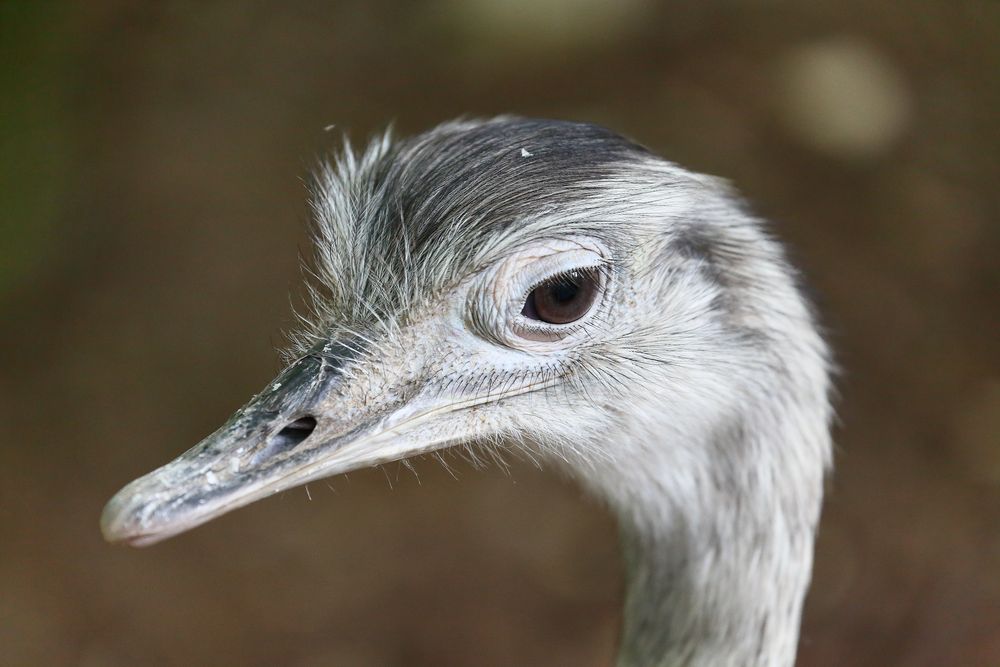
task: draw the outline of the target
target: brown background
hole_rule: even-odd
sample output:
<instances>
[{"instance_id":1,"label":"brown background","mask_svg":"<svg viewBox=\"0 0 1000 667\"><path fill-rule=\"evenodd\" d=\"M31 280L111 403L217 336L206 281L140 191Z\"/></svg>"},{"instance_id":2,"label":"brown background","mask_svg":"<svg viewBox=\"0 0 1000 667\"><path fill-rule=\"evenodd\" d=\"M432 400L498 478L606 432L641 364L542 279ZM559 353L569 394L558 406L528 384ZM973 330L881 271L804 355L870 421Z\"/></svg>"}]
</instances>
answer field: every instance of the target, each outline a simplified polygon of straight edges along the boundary
<instances>
[{"instance_id":1,"label":"brown background","mask_svg":"<svg viewBox=\"0 0 1000 667\"><path fill-rule=\"evenodd\" d=\"M347 131L358 141L392 121L407 134L457 115L507 112L598 121L625 132L686 166L731 178L790 243L815 288L842 366L837 465L825 513L801 648L801 665L1000 665L1000 380L997 305L1000 2L753 1L441 0L418 2L45 3L0 1L0 662L4 665L608 665L614 652L621 594L614 522L568 483L522 464L506 475L456 462L457 481L431 460L418 463L419 479L395 466L318 484L258 504L152 549L134 550L105 546L96 527L101 506L120 485L177 454L204 436L279 369L274 352L300 287L297 249L306 250L303 175Z\"/></svg>"}]
</instances>

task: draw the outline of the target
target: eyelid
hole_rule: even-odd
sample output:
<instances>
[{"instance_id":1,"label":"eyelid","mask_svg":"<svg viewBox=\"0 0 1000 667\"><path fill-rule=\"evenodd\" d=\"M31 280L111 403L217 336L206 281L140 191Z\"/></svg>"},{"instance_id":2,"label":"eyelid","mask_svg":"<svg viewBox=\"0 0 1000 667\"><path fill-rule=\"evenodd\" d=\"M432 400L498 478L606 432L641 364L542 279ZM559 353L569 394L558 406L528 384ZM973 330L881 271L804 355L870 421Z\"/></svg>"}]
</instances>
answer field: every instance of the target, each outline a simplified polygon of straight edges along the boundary
<instances>
[{"instance_id":1,"label":"eyelid","mask_svg":"<svg viewBox=\"0 0 1000 667\"><path fill-rule=\"evenodd\" d=\"M527 255L514 261L515 266L508 273L509 284L513 291L517 291L518 286L526 290L530 286L536 286L555 275L580 268L587 267L595 267L607 262L603 254L590 248L577 246L541 255Z\"/></svg>"}]
</instances>

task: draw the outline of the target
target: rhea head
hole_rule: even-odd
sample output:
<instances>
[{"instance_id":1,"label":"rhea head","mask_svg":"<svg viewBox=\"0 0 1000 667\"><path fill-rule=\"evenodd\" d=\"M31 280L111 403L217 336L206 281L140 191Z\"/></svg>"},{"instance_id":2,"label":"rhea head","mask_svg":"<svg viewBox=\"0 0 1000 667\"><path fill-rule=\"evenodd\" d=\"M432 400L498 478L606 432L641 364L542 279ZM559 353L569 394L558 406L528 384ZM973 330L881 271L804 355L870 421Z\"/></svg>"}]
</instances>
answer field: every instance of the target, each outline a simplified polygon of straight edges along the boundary
<instances>
[{"instance_id":1,"label":"rhea head","mask_svg":"<svg viewBox=\"0 0 1000 667\"><path fill-rule=\"evenodd\" d=\"M126 486L106 506L101 525L108 540L148 545L271 494L321 478L455 446L516 451L561 467L607 503L621 520L631 580L656 589L660 570L675 572L699 559L712 577L738 577L738 561L755 558L764 577L791 558L795 591L778 602L797 627L829 451L827 353L781 249L721 181L684 170L610 131L590 124L499 118L448 123L410 140L395 142L386 135L358 155L348 147L320 171L312 188L317 276L312 309L288 354L289 366L216 431L176 460ZM632 617L666 623L674 641L686 633L714 633L707 616L726 609L693 573L663 584L658 598L705 597L705 605L676 618L667 609L633 609ZM767 581L732 586L737 601L767 588ZM630 587L629 605L653 608L666 602L646 601Z\"/></svg>"}]
</instances>

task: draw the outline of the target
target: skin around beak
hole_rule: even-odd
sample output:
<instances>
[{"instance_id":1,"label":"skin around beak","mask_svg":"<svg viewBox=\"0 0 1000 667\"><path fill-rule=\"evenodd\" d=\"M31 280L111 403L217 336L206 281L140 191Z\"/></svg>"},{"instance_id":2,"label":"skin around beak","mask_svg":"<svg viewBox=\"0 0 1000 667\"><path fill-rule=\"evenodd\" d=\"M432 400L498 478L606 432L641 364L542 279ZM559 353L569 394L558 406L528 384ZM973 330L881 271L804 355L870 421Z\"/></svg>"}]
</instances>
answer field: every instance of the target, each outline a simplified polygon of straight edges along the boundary
<instances>
[{"instance_id":1,"label":"skin around beak","mask_svg":"<svg viewBox=\"0 0 1000 667\"><path fill-rule=\"evenodd\" d=\"M350 398L350 373L345 371L359 354L355 341L319 346L284 370L270 385L231 417L220 429L168 464L128 484L107 503L101 518L101 528L106 540L138 546L151 544L195 527L225 513L272 494L320 478L378 464L437 448L432 429L422 438L403 433L415 414L435 412L434 406L423 406L417 397L369 408Z\"/></svg>"}]
</instances>

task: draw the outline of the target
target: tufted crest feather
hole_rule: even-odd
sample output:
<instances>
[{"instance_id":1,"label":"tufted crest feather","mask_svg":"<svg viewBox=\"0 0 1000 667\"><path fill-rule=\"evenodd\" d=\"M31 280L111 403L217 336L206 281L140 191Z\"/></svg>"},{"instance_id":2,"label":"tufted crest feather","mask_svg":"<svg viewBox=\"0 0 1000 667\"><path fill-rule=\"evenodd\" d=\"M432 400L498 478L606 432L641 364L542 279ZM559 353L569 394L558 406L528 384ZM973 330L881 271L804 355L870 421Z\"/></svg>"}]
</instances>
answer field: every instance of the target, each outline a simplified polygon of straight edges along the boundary
<instances>
[{"instance_id":1,"label":"tufted crest feather","mask_svg":"<svg viewBox=\"0 0 1000 667\"><path fill-rule=\"evenodd\" d=\"M389 130L357 152L347 140L338 156L320 167L311 187L318 285L313 285L312 314L304 318L305 329L295 343L294 355L329 333L330 326L390 319L385 316L407 311L428 294L438 293L460 278L481 268L499 253L523 241L546 236L556 238L578 233L613 236L616 230L606 224L610 217L629 208L639 209L641 202L608 200L592 196L617 178L636 178L633 170L650 155L644 148L604 128L590 124L500 117L485 121L453 121L414 138L394 142ZM685 180L678 169L677 180Z\"/></svg>"}]
</instances>

